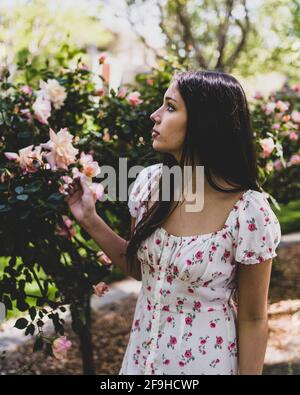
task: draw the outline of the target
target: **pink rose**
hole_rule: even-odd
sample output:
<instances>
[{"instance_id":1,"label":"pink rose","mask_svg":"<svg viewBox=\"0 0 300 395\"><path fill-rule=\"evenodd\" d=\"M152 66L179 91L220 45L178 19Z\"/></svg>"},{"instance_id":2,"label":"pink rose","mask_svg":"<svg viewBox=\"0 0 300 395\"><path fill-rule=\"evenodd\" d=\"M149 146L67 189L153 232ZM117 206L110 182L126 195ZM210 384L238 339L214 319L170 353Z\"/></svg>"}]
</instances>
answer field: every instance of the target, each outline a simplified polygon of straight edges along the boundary
<instances>
[{"instance_id":1,"label":"pink rose","mask_svg":"<svg viewBox=\"0 0 300 395\"><path fill-rule=\"evenodd\" d=\"M23 85L20 89L21 92L30 96L31 96L33 91L31 87L27 85Z\"/></svg>"},{"instance_id":2,"label":"pink rose","mask_svg":"<svg viewBox=\"0 0 300 395\"><path fill-rule=\"evenodd\" d=\"M98 61L100 65L105 63L105 62L107 59L107 54L104 52L102 52L99 56Z\"/></svg>"},{"instance_id":3,"label":"pink rose","mask_svg":"<svg viewBox=\"0 0 300 395\"><path fill-rule=\"evenodd\" d=\"M48 79L47 82L40 80L40 86L41 90L37 91L38 98L39 98L50 101L55 109L60 109L63 105L67 95L66 89L62 86L59 83L56 79Z\"/></svg>"},{"instance_id":4,"label":"pink rose","mask_svg":"<svg viewBox=\"0 0 300 395\"><path fill-rule=\"evenodd\" d=\"M81 152L79 163L83 166L82 173L86 175L87 177L91 178L95 177L101 173L101 170L97 162L93 160L93 156L89 154L85 154L84 152Z\"/></svg>"},{"instance_id":5,"label":"pink rose","mask_svg":"<svg viewBox=\"0 0 300 395\"><path fill-rule=\"evenodd\" d=\"M276 109L276 104L273 102L268 102L267 104L263 106L263 111L267 114L265 115L270 115L273 111L274 113L275 107Z\"/></svg>"},{"instance_id":6,"label":"pink rose","mask_svg":"<svg viewBox=\"0 0 300 395\"><path fill-rule=\"evenodd\" d=\"M289 163L288 161L288 166L296 165L300 164L300 155L296 154L293 154L290 158Z\"/></svg>"},{"instance_id":7,"label":"pink rose","mask_svg":"<svg viewBox=\"0 0 300 395\"><path fill-rule=\"evenodd\" d=\"M262 156L265 158L271 155L272 152L275 147L275 146L274 142L272 138L267 138L263 139L260 139L260 144L263 150Z\"/></svg>"},{"instance_id":8,"label":"pink rose","mask_svg":"<svg viewBox=\"0 0 300 395\"><path fill-rule=\"evenodd\" d=\"M127 88L123 87L121 87L118 92L117 97L118 97L122 99L123 97L124 99L127 93Z\"/></svg>"},{"instance_id":9,"label":"pink rose","mask_svg":"<svg viewBox=\"0 0 300 395\"><path fill-rule=\"evenodd\" d=\"M131 92L126 98L127 101L130 105L135 106L136 106L142 103L144 101L140 99L139 100L140 94L141 93L134 91L136 92Z\"/></svg>"},{"instance_id":10,"label":"pink rose","mask_svg":"<svg viewBox=\"0 0 300 395\"><path fill-rule=\"evenodd\" d=\"M292 90L295 92L300 92L300 84L295 84L291 86Z\"/></svg>"},{"instance_id":11,"label":"pink rose","mask_svg":"<svg viewBox=\"0 0 300 395\"><path fill-rule=\"evenodd\" d=\"M298 123L300 123L300 112L298 111L293 111L291 115L293 122Z\"/></svg>"},{"instance_id":12,"label":"pink rose","mask_svg":"<svg viewBox=\"0 0 300 395\"><path fill-rule=\"evenodd\" d=\"M73 136L68 132L66 128L61 129L57 134L50 128L49 133L50 139L47 143L39 144L44 148L51 151L49 153L45 154L45 156L52 170L59 168L67 170L69 165L75 162L76 156L78 152L78 149L74 148L72 144Z\"/></svg>"},{"instance_id":13,"label":"pink rose","mask_svg":"<svg viewBox=\"0 0 300 395\"><path fill-rule=\"evenodd\" d=\"M51 115L51 105L50 101L41 97L38 97L35 102L34 102L32 107L34 112L34 116L40 123L44 124L48 124L48 119Z\"/></svg>"},{"instance_id":14,"label":"pink rose","mask_svg":"<svg viewBox=\"0 0 300 395\"><path fill-rule=\"evenodd\" d=\"M279 101L276 102L276 107L280 112L284 112L288 110L289 106L289 103L288 102L284 102L279 100Z\"/></svg>"},{"instance_id":15,"label":"pink rose","mask_svg":"<svg viewBox=\"0 0 300 395\"><path fill-rule=\"evenodd\" d=\"M254 100L255 99L259 100L263 98L263 96L260 91L256 91L254 94L253 98L254 96Z\"/></svg>"},{"instance_id":16,"label":"pink rose","mask_svg":"<svg viewBox=\"0 0 300 395\"><path fill-rule=\"evenodd\" d=\"M55 357L56 358L61 360L66 358L67 356L67 351L71 348L72 344L73 343L69 340L67 340L66 336L61 336L53 341L52 346L52 350Z\"/></svg>"},{"instance_id":17,"label":"pink rose","mask_svg":"<svg viewBox=\"0 0 300 395\"><path fill-rule=\"evenodd\" d=\"M95 90L94 95L97 96L101 97L105 95L105 90L102 88L98 88L100 89Z\"/></svg>"},{"instance_id":18,"label":"pink rose","mask_svg":"<svg viewBox=\"0 0 300 395\"><path fill-rule=\"evenodd\" d=\"M283 165L282 167L282 163L280 159L276 159L274 162L274 167L277 171L281 169L282 169Z\"/></svg>"},{"instance_id":19,"label":"pink rose","mask_svg":"<svg viewBox=\"0 0 300 395\"><path fill-rule=\"evenodd\" d=\"M291 132L290 132L289 136L290 140L295 141L297 141L299 137L297 133L293 131Z\"/></svg>"},{"instance_id":20,"label":"pink rose","mask_svg":"<svg viewBox=\"0 0 300 395\"><path fill-rule=\"evenodd\" d=\"M67 216L63 216L63 226L61 227L58 225L57 225L54 233L57 235L65 237L70 240L75 234L75 230L73 227L73 221Z\"/></svg>"},{"instance_id":21,"label":"pink rose","mask_svg":"<svg viewBox=\"0 0 300 395\"><path fill-rule=\"evenodd\" d=\"M109 291L109 287L108 286L105 282L101 282L96 285L93 285L94 293L99 297L103 296L105 293L105 292Z\"/></svg>"},{"instance_id":22,"label":"pink rose","mask_svg":"<svg viewBox=\"0 0 300 395\"><path fill-rule=\"evenodd\" d=\"M285 122L289 122L291 118L291 116L289 115L285 115L282 117L282 121Z\"/></svg>"},{"instance_id":23,"label":"pink rose","mask_svg":"<svg viewBox=\"0 0 300 395\"><path fill-rule=\"evenodd\" d=\"M19 155L17 153L9 152L4 152L5 157L9 160L19 161Z\"/></svg>"},{"instance_id":24,"label":"pink rose","mask_svg":"<svg viewBox=\"0 0 300 395\"><path fill-rule=\"evenodd\" d=\"M40 146L35 147L32 151L33 145L29 146L24 148L20 150L19 149L19 154L14 153L10 152L5 152L4 154L8 160L14 160L18 162L24 174L27 173L32 173L36 172L38 169L37 163L42 163L41 148Z\"/></svg>"},{"instance_id":25,"label":"pink rose","mask_svg":"<svg viewBox=\"0 0 300 395\"><path fill-rule=\"evenodd\" d=\"M152 86L154 84L154 80L150 78L149 77L146 81L147 85Z\"/></svg>"}]
</instances>

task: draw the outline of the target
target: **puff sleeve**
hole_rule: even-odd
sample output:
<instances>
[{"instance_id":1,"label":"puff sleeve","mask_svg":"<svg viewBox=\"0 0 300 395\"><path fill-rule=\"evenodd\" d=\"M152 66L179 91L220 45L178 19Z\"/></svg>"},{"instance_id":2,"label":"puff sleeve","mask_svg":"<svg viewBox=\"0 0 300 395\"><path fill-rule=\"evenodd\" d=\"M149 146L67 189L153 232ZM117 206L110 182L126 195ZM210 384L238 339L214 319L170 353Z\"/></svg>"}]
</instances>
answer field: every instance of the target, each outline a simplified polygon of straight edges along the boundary
<instances>
[{"instance_id":1,"label":"puff sleeve","mask_svg":"<svg viewBox=\"0 0 300 395\"><path fill-rule=\"evenodd\" d=\"M132 187L129 192L128 205L129 211L132 217L140 219L146 212L146 204L150 191L155 195L157 188L159 179L161 172L162 166L162 162L157 164L151 165L141 170L135 180Z\"/></svg>"},{"instance_id":2,"label":"puff sleeve","mask_svg":"<svg viewBox=\"0 0 300 395\"><path fill-rule=\"evenodd\" d=\"M137 218L140 206L140 203L142 186L145 181L145 176L146 168L145 168L140 171L133 184L132 189L130 189L128 200L128 205L129 211L132 217Z\"/></svg>"},{"instance_id":3,"label":"puff sleeve","mask_svg":"<svg viewBox=\"0 0 300 395\"><path fill-rule=\"evenodd\" d=\"M279 244L281 237L281 230L279 222L270 205L264 193L256 191L253 191L240 208L238 215L237 226L237 233L235 239L235 244L234 253L235 261L244 264L252 264L259 263L277 256L276 249Z\"/></svg>"}]
</instances>

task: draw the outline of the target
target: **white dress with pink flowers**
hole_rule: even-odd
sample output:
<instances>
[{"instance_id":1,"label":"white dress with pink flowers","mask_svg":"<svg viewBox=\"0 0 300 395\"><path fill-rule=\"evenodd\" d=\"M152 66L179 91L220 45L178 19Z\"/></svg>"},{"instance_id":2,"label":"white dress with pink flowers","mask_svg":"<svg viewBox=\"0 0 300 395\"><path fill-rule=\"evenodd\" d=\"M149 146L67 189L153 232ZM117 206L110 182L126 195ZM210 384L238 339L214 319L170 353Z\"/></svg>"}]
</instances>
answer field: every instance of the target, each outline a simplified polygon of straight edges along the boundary
<instances>
[{"instance_id":1,"label":"white dress with pink flowers","mask_svg":"<svg viewBox=\"0 0 300 395\"><path fill-rule=\"evenodd\" d=\"M211 374L234 375L238 374L237 352L236 306L232 299L236 286L236 276L237 262L244 264L256 264L277 256L276 250L281 238L280 224L269 204L265 194L254 190L247 190L235 204L222 229L212 233L185 237L173 236L161 227L157 228L140 246L137 254L142 268L142 285L137 302L129 340L119 375L193 375ZM148 193L158 183L162 169L162 162L145 168L138 174L128 200L128 204L131 215L139 221L145 213Z\"/></svg>"}]
</instances>

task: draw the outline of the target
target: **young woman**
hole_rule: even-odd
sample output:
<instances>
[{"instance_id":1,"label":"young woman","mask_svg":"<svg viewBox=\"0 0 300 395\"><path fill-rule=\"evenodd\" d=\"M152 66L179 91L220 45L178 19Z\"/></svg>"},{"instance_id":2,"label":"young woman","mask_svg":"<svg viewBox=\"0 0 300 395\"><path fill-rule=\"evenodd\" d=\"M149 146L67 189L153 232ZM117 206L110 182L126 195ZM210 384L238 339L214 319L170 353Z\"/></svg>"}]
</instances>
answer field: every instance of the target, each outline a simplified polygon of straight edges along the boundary
<instances>
[{"instance_id":1,"label":"young woman","mask_svg":"<svg viewBox=\"0 0 300 395\"><path fill-rule=\"evenodd\" d=\"M128 204L132 219L132 236L129 242L116 235L96 213L92 194L83 180L71 186L70 195L66 199L74 216L99 245L112 262L131 276L143 282L137 302L129 341L119 374L155 374L197 375L206 374L262 374L268 331L267 312L268 292L272 262L281 237L280 225L257 181L257 162L246 97L241 86L235 78L225 73L209 71L189 71L175 74L165 94L162 106L150 116L154 124L153 149L163 153L163 162L144 168L138 175L130 194ZM178 164L182 170L188 163L194 170L198 165L204 167L204 206L199 212L186 211L188 201L175 202L172 181L169 202L162 199L153 202L149 195L156 187L161 193L164 170ZM193 170L192 184L196 183L196 174Z\"/></svg>"}]
</instances>

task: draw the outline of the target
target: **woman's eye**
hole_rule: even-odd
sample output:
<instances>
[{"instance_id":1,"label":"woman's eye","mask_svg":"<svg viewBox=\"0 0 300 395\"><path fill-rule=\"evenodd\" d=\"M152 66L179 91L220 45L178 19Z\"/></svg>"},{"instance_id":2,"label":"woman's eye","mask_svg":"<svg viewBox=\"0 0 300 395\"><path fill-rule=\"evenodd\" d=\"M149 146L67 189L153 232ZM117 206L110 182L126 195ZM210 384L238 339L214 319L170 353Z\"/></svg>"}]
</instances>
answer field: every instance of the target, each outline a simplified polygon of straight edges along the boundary
<instances>
[{"instance_id":1,"label":"woman's eye","mask_svg":"<svg viewBox=\"0 0 300 395\"><path fill-rule=\"evenodd\" d=\"M169 105L167 105L167 108L169 112L173 112L175 110L173 106ZM169 110L170 108L171 110L172 111Z\"/></svg>"}]
</instances>

